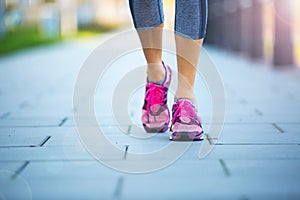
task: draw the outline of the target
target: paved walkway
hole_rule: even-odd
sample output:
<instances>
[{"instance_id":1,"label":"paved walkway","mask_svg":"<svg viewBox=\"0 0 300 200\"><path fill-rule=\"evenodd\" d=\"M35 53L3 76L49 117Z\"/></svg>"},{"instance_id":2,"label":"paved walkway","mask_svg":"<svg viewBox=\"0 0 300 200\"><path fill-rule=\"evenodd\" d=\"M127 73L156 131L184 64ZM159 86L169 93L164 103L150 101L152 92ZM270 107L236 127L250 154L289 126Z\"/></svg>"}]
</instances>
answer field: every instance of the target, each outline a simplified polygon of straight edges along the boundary
<instances>
[{"instance_id":1,"label":"paved walkway","mask_svg":"<svg viewBox=\"0 0 300 200\"><path fill-rule=\"evenodd\" d=\"M0 58L0 199L73 199L300 199L300 87L299 70L276 71L262 63L254 63L244 58L209 47L205 48L220 72L224 81L226 96L226 117L223 132L213 151L204 159L199 159L198 154L202 142L193 143L186 153L174 163L153 173L139 174L122 173L105 166L94 160L81 144L74 125L72 106L72 97L75 80L82 63L104 37L72 42L31 50ZM169 143L167 134L161 135L145 140L127 138L114 123L111 114L100 110L97 114L99 121L105 122L103 130L111 134L110 141L124 151L124 157L120 158L126 161L126 152L145 153L153 151ZM199 99L199 108L206 132L208 128L211 111L210 98L205 86L198 77L197 95ZM140 88L134 95L128 109L134 121L139 118L139 110L144 88ZM95 94L96 102L109 103L104 97L111 92L109 88ZM167 158L162 157L157 160L150 160L136 165L150 164ZM122 62L125 66L131 66L130 59L123 58ZM108 75L104 82L110 84L112 77ZM174 64L174 58L166 57L170 64ZM130 124L123 124L126 129L135 127ZM142 56L135 56L136 59L142 60Z\"/></svg>"}]
</instances>

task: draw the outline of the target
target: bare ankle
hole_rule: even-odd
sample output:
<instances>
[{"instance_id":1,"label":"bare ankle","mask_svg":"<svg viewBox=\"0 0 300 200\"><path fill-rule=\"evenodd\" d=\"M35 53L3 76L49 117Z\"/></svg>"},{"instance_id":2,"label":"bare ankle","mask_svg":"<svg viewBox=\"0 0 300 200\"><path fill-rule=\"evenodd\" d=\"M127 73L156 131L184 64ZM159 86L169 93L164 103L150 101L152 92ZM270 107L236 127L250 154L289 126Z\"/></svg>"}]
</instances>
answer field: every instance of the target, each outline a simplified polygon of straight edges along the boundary
<instances>
[{"instance_id":1,"label":"bare ankle","mask_svg":"<svg viewBox=\"0 0 300 200\"><path fill-rule=\"evenodd\" d=\"M150 63L152 64L148 64L147 73L148 78L150 82L158 82L162 80L163 78L164 80L165 74L165 70L163 66L162 67L162 63Z\"/></svg>"},{"instance_id":2,"label":"bare ankle","mask_svg":"<svg viewBox=\"0 0 300 200\"><path fill-rule=\"evenodd\" d=\"M193 103L195 100L195 98L193 90L180 90L182 91L177 91L174 97L174 100L182 98L191 100Z\"/></svg>"}]
</instances>

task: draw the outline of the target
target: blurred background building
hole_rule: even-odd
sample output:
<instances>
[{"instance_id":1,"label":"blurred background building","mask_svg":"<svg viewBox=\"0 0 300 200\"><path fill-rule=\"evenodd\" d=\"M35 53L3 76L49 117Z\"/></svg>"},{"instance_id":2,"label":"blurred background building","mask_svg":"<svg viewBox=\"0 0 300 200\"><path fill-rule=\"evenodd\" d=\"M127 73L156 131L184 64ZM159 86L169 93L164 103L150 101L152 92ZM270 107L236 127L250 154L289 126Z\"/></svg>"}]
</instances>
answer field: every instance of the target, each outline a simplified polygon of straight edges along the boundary
<instances>
[{"instance_id":1,"label":"blurred background building","mask_svg":"<svg viewBox=\"0 0 300 200\"><path fill-rule=\"evenodd\" d=\"M300 7L300 0L209 0L209 9L210 7L207 40L208 43L222 48L242 53L254 59L262 60L266 60L277 66L299 66L300 60L300 45L299 41L300 31L300 17L299 13Z\"/></svg>"},{"instance_id":2,"label":"blurred background building","mask_svg":"<svg viewBox=\"0 0 300 200\"><path fill-rule=\"evenodd\" d=\"M209 16L208 31L206 43L223 49L229 51L235 51L254 59L263 60L271 63L275 66L300 66L300 0L208 0L209 4ZM100 27L109 29L127 26L132 26L128 4L128 0L17 0L0 0L0 40L4 41L7 36L17 31L23 31L18 27L36 27L37 32L45 38L63 37L64 38L75 36L78 32L84 30L91 31L103 31ZM174 4L175 0L164 0L166 21L166 28L172 29L175 9Z\"/></svg>"},{"instance_id":3,"label":"blurred background building","mask_svg":"<svg viewBox=\"0 0 300 200\"><path fill-rule=\"evenodd\" d=\"M59 33L65 35L75 34L80 27L82 26L94 24L104 24L108 26L117 26L129 23L129 18L127 1L121 0L109 0L111 1L103 0L0 0L1 10L1 27L2 35L5 29L20 25L38 25L45 34L52 34Z\"/></svg>"}]
</instances>

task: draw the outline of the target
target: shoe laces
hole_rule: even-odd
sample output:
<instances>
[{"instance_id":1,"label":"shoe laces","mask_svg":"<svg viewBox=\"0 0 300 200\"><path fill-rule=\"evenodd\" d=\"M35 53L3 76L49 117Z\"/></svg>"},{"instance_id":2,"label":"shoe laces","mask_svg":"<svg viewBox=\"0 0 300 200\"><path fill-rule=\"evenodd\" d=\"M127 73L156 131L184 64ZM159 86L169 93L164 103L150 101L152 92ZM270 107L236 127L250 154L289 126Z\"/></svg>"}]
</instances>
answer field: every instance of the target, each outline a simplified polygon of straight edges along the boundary
<instances>
[{"instance_id":1,"label":"shoe laces","mask_svg":"<svg viewBox=\"0 0 300 200\"><path fill-rule=\"evenodd\" d=\"M149 83L147 87L147 89L146 93L145 98L147 102L146 109L147 113L151 112L150 111L151 106L156 105L154 104L162 105L162 107L165 103L165 96L166 88L164 86L156 84L150 83Z\"/></svg>"},{"instance_id":2,"label":"shoe laces","mask_svg":"<svg viewBox=\"0 0 300 200\"><path fill-rule=\"evenodd\" d=\"M180 119L180 117L187 117L190 119L191 119L198 123L196 124L201 124L199 119L197 115L195 106L188 100L182 99L184 100L180 100L174 104L173 113L172 124L174 124L177 119Z\"/></svg>"}]
</instances>

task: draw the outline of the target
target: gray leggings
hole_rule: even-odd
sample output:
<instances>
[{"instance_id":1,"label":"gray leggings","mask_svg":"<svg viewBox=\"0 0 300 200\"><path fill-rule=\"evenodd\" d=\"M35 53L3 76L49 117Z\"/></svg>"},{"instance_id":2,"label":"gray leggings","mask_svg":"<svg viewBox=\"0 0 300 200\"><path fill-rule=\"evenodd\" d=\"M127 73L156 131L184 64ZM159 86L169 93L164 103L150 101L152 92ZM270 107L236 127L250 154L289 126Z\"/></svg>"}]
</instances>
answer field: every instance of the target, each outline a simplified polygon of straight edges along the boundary
<instances>
[{"instance_id":1,"label":"gray leggings","mask_svg":"<svg viewBox=\"0 0 300 200\"><path fill-rule=\"evenodd\" d=\"M208 4L207 0L176 0L175 25L175 33L184 37L196 40L204 38L206 34L207 21L208 11ZM158 26L164 22L164 17L162 0L129 0L129 4L135 28L141 31L150 29Z\"/></svg>"}]
</instances>

